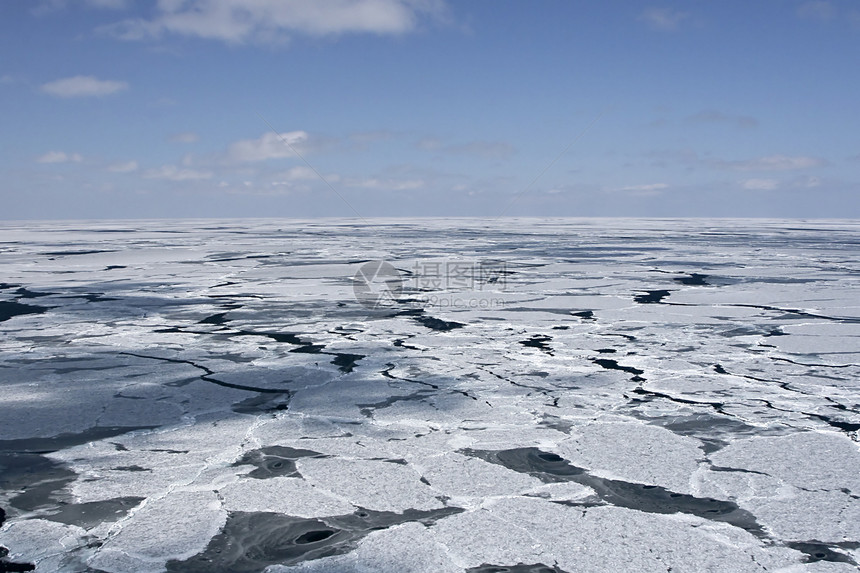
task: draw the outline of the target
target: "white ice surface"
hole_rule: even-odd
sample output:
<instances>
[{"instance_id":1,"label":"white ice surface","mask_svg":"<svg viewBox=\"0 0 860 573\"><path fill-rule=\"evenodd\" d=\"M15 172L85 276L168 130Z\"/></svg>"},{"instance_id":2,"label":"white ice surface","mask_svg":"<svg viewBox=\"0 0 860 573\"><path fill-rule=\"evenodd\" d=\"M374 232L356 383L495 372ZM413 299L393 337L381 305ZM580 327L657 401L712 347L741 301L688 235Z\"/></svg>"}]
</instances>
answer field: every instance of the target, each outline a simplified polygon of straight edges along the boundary
<instances>
[{"instance_id":1,"label":"white ice surface","mask_svg":"<svg viewBox=\"0 0 860 573\"><path fill-rule=\"evenodd\" d=\"M199 555L233 512L274 512L298 518L333 518L357 511L464 510L426 524L414 520L371 532L340 554L270 571L452 572L478 566L541 563L568 571L849 571L851 563L813 562L785 544L818 541L857 561L860 538L860 435L850 429L860 422L859 226L856 221L598 220L512 219L499 223L475 220L376 221L369 229L353 221L149 221L4 224L0 227L0 301L44 307L45 311L0 321L1 453L48 452L35 457L74 473L57 484L39 472L0 491L0 505L8 514L0 539L14 560L35 562L39 572L163 571L168 561ZM588 472L587 476L662 488L671 493L736 503L762 527L758 536L736 525L687 513L652 513L611 505L589 486L521 468L519 472L471 453L536 447ZM414 303L371 312L355 300L352 278L363 260L386 259L404 272L426 263L502 261L507 271L503 282L422 293L409 273L403 275L406 297L430 295L423 315L464 326L437 331L402 311L420 308ZM108 503L124 496L143 500L87 528L50 521L61 504ZM319 453L295 459L296 475L256 479L242 457L276 446ZM44 493L41 506L23 507L24 484ZM661 304L641 304L634 297L669 290ZM707 285L683 284L692 273L706 275ZM86 438L96 428L110 437ZM348 368L345 354L360 357Z\"/></svg>"}]
</instances>

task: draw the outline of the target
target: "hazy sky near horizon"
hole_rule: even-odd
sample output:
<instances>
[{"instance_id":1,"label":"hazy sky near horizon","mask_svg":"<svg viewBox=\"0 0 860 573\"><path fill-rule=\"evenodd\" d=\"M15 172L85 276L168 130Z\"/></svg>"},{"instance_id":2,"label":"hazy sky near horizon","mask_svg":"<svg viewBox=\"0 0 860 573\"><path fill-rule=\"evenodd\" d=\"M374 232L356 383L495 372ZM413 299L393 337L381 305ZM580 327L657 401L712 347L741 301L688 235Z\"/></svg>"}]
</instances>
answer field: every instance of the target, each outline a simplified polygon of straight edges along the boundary
<instances>
[{"instance_id":1,"label":"hazy sky near horizon","mask_svg":"<svg viewBox=\"0 0 860 573\"><path fill-rule=\"evenodd\" d=\"M853 0L674 1L634 2L447 0L4 0L0 6L0 181L0 219L172 217L447 216L695 216L860 217L860 2Z\"/></svg>"}]
</instances>

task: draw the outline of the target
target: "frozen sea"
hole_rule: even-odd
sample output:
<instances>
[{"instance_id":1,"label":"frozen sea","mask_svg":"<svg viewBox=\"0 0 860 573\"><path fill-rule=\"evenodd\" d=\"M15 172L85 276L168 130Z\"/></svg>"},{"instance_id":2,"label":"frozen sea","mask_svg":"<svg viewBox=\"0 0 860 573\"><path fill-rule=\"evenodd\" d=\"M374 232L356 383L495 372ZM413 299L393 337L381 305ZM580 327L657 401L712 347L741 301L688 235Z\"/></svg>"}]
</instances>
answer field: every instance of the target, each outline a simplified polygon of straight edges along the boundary
<instances>
[{"instance_id":1,"label":"frozen sea","mask_svg":"<svg viewBox=\"0 0 860 573\"><path fill-rule=\"evenodd\" d=\"M95 572L579 573L584 572L857 572L860 547L860 221L649 219L447 219L379 220L317 219L0 223L0 546L0 571Z\"/></svg>"}]
</instances>

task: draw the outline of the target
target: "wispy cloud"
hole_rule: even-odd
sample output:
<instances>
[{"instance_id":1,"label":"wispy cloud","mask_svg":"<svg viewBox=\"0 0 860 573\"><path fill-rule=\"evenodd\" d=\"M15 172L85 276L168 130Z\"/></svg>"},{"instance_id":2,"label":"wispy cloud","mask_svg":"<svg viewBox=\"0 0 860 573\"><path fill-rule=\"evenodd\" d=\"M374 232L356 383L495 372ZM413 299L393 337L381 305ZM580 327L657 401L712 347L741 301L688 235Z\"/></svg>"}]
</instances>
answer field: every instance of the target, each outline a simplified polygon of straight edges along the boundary
<instances>
[{"instance_id":1,"label":"wispy cloud","mask_svg":"<svg viewBox=\"0 0 860 573\"><path fill-rule=\"evenodd\" d=\"M228 149L229 158L236 161L253 162L270 159L289 158L296 158L296 154L291 148L297 149L300 153L304 151L303 145L309 140L308 132L298 130L280 134L272 132L267 132L257 139L240 140L230 145Z\"/></svg>"},{"instance_id":2,"label":"wispy cloud","mask_svg":"<svg viewBox=\"0 0 860 573\"><path fill-rule=\"evenodd\" d=\"M427 137L417 142L416 147L421 150L454 155L465 155L490 159L506 159L513 155L516 151L515 147L507 142L499 141L474 141L461 144L455 144L447 145L437 138L433 137Z\"/></svg>"},{"instance_id":3,"label":"wispy cloud","mask_svg":"<svg viewBox=\"0 0 860 573\"><path fill-rule=\"evenodd\" d=\"M816 188L822 186L822 181L819 177L812 176L804 178L800 182L800 186L807 188Z\"/></svg>"},{"instance_id":4,"label":"wispy cloud","mask_svg":"<svg viewBox=\"0 0 860 573\"><path fill-rule=\"evenodd\" d=\"M417 142L416 147L419 149L427 151L438 151L443 147L443 143L440 139L433 137L426 137Z\"/></svg>"},{"instance_id":5,"label":"wispy cloud","mask_svg":"<svg viewBox=\"0 0 860 573\"><path fill-rule=\"evenodd\" d=\"M138 163L133 160L131 161L113 164L107 167L108 171L116 173L126 173L136 171L138 168Z\"/></svg>"},{"instance_id":6,"label":"wispy cloud","mask_svg":"<svg viewBox=\"0 0 860 573\"><path fill-rule=\"evenodd\" d=\"M170 136L169 141L176 143L193 143L198 141L199 137L197 133L191 132L180 132L182 133L177 133Z\"/></svg>"},{"instance_id":7,"label":"wispy cloud","mask_svg":"<svg viewBox=\"0 0 860 573\"><path fill-rule=\"evenodd\" d=\"M358 132L350 134L349 137L350 141L357 145L361 145L389 140L397 136L394 132L386 130L375 130L377 131Z\"/></svg>"},{"instance_id":8,"label":"wispy cloud","mask_svg":"<svg viewBox=\"0 0 860 573\"><path fill-rule=\"evenodd\" d=\"M176 106L178 103L175 99L167 97L161 97L147 104L149 107L158 108L168 108Z\"/></svg>"},{"instance_id":9,"label":"wispy cloud","mask_svg":"<svg viewBox=\"0 0 860 573\"><path fill-rule=\"evenodd\" d=\"M779 186L779 180L768 178L753 178L740 181L741 187L747 190L776 190Z\"/></svg>"},{"instance_id":10,"label":"wispy cloud","mask_svg":"<svg viewBox=\"0 0 860 573\"><path fill-rule=\"evenodd\" d=\"M314 180L318 179L318 175L311 169L305 166L296 166L278 175L278 178L292 182L297 181ZM325 175L326 180L330 181L337 180L338 176L334 174Z\"/></svg>"},{"instance_id":11,"label":"wispy cloud","mask_svg":"<svg viewBox=\"0 0 860 573\"><path fill-rule=\"evenodd\" d=\"M492 159L505 159L514 154L516 150L513 145L505 142L497 141L475 141L460 145L453 145L446 148L445 152L457 155L469 155Z\"/></svg>"},{"instance_id":12,"label":"wispy cloud","mask_svg":"<svg viewBox=\"0 0 860 573\"><path fill-rule=\"evenodd\" d=\"M279 187L286 191L308 191L312 189L311 183L320 182L320 176L310 168L305 166L297 166L285 171L273 175L268 183L269 187ZM332 184L340 182L341 178L338 174L334 173L322 175L327 183Z\"/></svg>"},{"instance_id":13,"label":"wispy cloud","mask_svg":"<svg viewBox=\"0 0 860 573\"><path fill-rule=\"evenodd\" d=\"M749 160L729 161L717 161L712 163L717 167L741 171L785 171L812 168L824 166L828 163L824 159L808 156L796 156L772 155Z\"/></svg>"},{"instance_id":14,"label":"wispy cloud","mask_svg":"<svg viewBox=\"0 0 860 573\"><path fill-rule=\"evenodd\" d=\"M84 159L80 154L76 153L68 154L62 151L50 151L35 160L39 163L49 164L56 163L80 162Z\"/></svg>"},{"instance_id":15,"label":"wispy cloud","mask_svg":"<svg viewBox=\"0 0 860 573\"><path fill-rule=\"evenodd\" d=\"M639 19L645 22L653 29L665 31L671 31L677 29L682 21L686 20L690 16L686 12L663 8L652 7L645 10L641 15Z\"/></svg>"},{"instance_id":16,"label":"wispy cloud","mask_svg":"<svg viewBox=\"0 0 860 573\"><path fill-rule=\"evenodd\" d=\"M117 10L128 8L132 0L42 0L33 3L32 13L38 16L43 16L66 9L71 4L77 4L92 8Z\"/></svg>"},{"instance_id":17,"label":"wispy cloud","mask_svg":"<svg viewBox=\"0 0 860 573\"><path fill-rule=\"evenodd\" d=\"M347 186L375 190L402 191L419 189L425 186L425 181L418 179L407 180L391 179L368 178L364 179L353 179L345 181Z\"/></svg>"},{"instance_id":18,"label":"wispy cloud","mask_svg":"<svg viewBox=\"0 0 860 573\"><path fill-rule=\"evenodd\" d=\"M94 7L98 8L113 9L115 10L128 8L131 4L131 0L86 0L86 3Z\"/></svg>"},{"instance_id":19,"label":"wispy cloud","mask_svg":"<svg viewBox=\"0 0 860 573\"><path fill-rule=\"evenodd\" d=\"M827 21L833 19L836 13L836 9L830 1L823 0L806 1L798 7L797 12L798 16L803 19L812 20Z\"/></svg>"},{"instance_id":20,"label":"wispy cloud","mask_svg":"<svg viewBox=\"0 0 860 573\"><path fill-rule=\"evenodd\" d=\"M760 123L754 117L748 116L727 114L716 110L703 110L684 119L684 122L694 124L726 124L741 128L754 128Z\"/></svg>"},{"instance_id":21,"label":"wispy cloud","mask_svg":"<svg viewBox=\"0 0 860 573\"><path fill-rule=\"evenodd\" d=\"M351 150L365 151L375 144L395 139L399 134L393 131L387 130L375 130L377 131L356 132L348 135L345 142Z\"/></svg>"},{"instance_id":22,"label":"wispy cloud","mask_svg":"<svg viewBox=\"0 0 860 573\"><path fill-rule=\"evenodd\" d=\"M60 79L46 83L41 86L41 91L54 96L66 98L77 97L104 96L112 94L128 89L128 83L122 81L106 80L101 80L93 76L84 76L80 75L72 77Z\"/></svg>"},{"instance_id":23,"label":"wispy cloud","mask_svg":"<svg viewBox=\"0 0 860 573\"><path fill-rule=\"evenodd\" d=\"M669 187L669 185L665 183L656 183L652 184L645 184L626 186L617 189L620 191L629 191L648 192L659 191L665 189Z\"/></svg>"},{"instance_id":24,"label":"wispy cloud","mask_svg":"<svg viewBox=\"0 0 860 573\"><path fill-rule=\"evenodd\" d=\"M691 170L698 168L705 168L729 171L750 172L778 172L797 171L825 167L830 164L827 160L819 157L801 155L793 156L776 154L747 159L730 160L703 155L691 149L665 150L649 152L644 155L650 160L649 164L653 167L668 168L679 165Z\"/></svg>"},{"instance_id":25,"label":"wispy cloud","mask_svg":"<svg viewBox=\"0 0 860 573\"><path fill-rule=\"evenodd\" d=\"M166 180L179 182L186 181L204 180L209 179L213 176L213 173L208 171L201 171L188 168L182 168L172 165L165 165L160 168L148 170L144 176L145 178Z\"/></svg>"},{"instance_id":26,"label":"wispy cloud","mask_svg":"<svg viewBox=\"0 0 860 573\"><path fill-rule=\"evenodd\" d=\"M136 40L161 36L169 33L224 41L230 43L242 43L250 40L268 42L282 40L296 33L319 36L349 33L402 34L413 30L423 15L441 15L446 12L443 0L316 0L312 2L276 0L163 0L157 4L158 14L152 19L129 19L110 26L104 30L121 39Z\"/></svg>"}]
</instances>

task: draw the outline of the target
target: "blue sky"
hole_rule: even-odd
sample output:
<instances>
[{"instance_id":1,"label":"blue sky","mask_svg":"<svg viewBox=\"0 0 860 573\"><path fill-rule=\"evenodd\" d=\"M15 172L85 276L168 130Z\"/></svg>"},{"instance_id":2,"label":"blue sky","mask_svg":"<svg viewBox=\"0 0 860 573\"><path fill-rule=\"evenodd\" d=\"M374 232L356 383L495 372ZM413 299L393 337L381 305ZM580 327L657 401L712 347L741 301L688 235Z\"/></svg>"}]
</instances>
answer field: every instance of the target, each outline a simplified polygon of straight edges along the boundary
<instances>
[{"instance_id":1,"label":"blue sky","mask_svg":"<svg viewBox=\"0 0 860 573\"><path fill-rule=\"evenodd\" d=\"M199 217L422 216L698 216L859 217L860 207L860 3L852 0L683 1L659 2L372 0L7 0L0 4L0 126L0 219Z\"/></svg>"}]
</instances>

